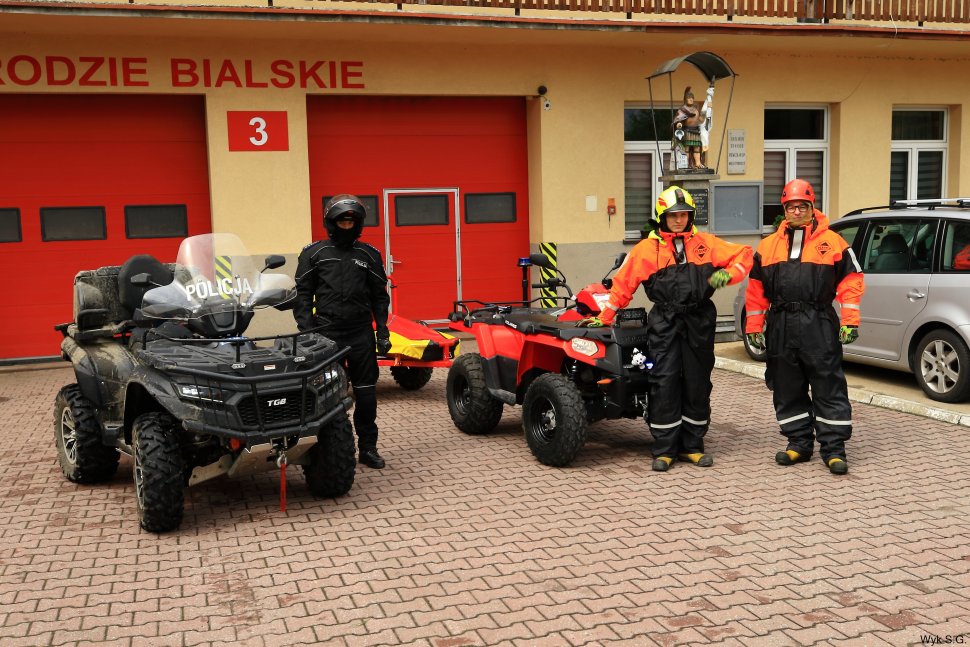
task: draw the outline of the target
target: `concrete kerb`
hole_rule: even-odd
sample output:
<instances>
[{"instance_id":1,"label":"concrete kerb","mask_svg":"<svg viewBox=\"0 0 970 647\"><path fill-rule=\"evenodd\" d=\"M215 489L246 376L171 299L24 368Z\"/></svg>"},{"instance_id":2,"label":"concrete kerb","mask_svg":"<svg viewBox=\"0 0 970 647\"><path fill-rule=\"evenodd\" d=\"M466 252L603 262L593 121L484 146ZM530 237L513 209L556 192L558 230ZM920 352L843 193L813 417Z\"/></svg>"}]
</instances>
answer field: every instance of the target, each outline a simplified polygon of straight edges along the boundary
<instances>
[{"instance_id":1,"label":"concrete kerb","mask_svg":"<svg viewBox=\"0 0 970 647\"><path fill-rule=\"evenodd\" d=\"M864 389L848 388L850 401L862 403L930 418L938 421L970 427L970 415L966 415L891 396L875 393ZM715 368L743 374L747 376L763 380L766 368L763 364L755 365L728 358L715 357Z\"/></svg>"}]
</instances>

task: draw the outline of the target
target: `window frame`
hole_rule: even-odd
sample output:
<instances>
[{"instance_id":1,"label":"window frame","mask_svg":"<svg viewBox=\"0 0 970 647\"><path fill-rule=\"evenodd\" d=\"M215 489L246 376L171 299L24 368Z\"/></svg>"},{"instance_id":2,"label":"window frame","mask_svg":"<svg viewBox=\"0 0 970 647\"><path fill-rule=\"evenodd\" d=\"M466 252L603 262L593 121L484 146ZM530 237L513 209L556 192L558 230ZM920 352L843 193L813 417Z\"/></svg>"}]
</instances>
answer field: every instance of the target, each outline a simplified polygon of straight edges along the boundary
<instances>
[{"instance_id":1,"label":"window frame","mask_svg":"<svg viewBox=\"0 0 970 647\"><path fill-rule=\"evenodd\" d=\"M653 216L653 204L664 188L663 183L659 178L664 175L664 165L673 153L670 139L657 141L643 140L626 140L624 135L624 170L626 166L626 156L630 154L650 154L650 172L652 177L650 203L648 213L648 222ZM678 106L664 104L651 106L639 103L624 103L624 120L626 110L676 110ZM624 211L624 242L638 242L641 238L641 229L628 229ZM624 194L628 190L624 182Z\"/></svg>"},{"instance_id":2,"label":"window frame","mask_svg":"<svg viewBox=\"0 0 970 647\"><path fill-rule=\"evenodd\" d=\"M797 178L797 152L822 152L822 183L823 189L822 202L814 207L827 214L830 190L831 136L831 107L827 104L776 104L766 103L763 108L763 112L769 110L821 110L823 114L823 139L764 139L762 160L767 152L785 152L785 162L784 183ZM767 196L762 193L762 233L772 233L772 226L763 222L765 205L780 205L780 196L774 201L769 202Z\"/></svg>"},{"instance_id":3,"label":"window frame","mask_svg":"<svg viewBox=\"0 0 970 647\"><path fill-rule=\"evenodd\" d=\"M918 195L918 160L920 152L942 152L941 173L941 195L936 197L941 199L946 197L948 190L947 181L950 116L948 107L932 106L893 106L892 113L903 112L941 112L943 116L943 140L897 140L891 138L890 161L890 171L892 162L892 153L903 152L908 154L906 189L906 195L902 200L916 200ZM891 184L887 189L891 192Z\"/></svg>"}]
</instances>

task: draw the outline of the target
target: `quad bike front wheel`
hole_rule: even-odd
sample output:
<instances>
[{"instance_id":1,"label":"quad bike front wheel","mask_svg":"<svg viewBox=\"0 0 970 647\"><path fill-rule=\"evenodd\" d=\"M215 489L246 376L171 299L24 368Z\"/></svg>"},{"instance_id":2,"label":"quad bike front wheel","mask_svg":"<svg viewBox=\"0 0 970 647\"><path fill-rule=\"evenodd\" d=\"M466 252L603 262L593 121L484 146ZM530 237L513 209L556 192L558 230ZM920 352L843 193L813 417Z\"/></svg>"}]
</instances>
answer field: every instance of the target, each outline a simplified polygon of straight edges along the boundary
<instances>
[{"instance_id":1,"label":"quad bike front wheel","mask_svg":"<svg viewBox=\"0 0 970 647\"><path fill-rule=\"evenodd\" d=\"M406 390L416 390L420 389L430 381L433 373L433 369L429 367L420 367L392 366L390 369L391 375L400 387Z\"/></svg>"},{"instance_id":2,"label":"quad bike front wheel","mask_svg":"<svg viewBox=\"0 0 970 647\"><path fill-rule=\"evenodd\" d=\"M141 415L135 421L133 427L134 462L134 478L140 526L150 532L160 533L176 529L181 524L184 507L185 470L177 435L178 422L168 413L153 412Z\"/></svg>"},{"instance_id":3,"label":"quad bike front wheel","mask_svg":"<svg viewBox=\"0 0 970 647\"><path fill-rule=\"evenodd\" d=\"M449 412L454 423L462 432L472 435L484 434L490 432L499 424L504 408L503 403L492 396L487 387L486 383L482 357L476 353L458 355L449 370L446 387L446 394Z\"/></svg>"},{"instance_id":4,"label":"quad bike front wheel","mask_svg":"<svg viewBox=\"0 0 970 647\"><path fill-rule=\"evenodd\" d=\"M547 373L536 378L527 390L523 404L523 424L526 440L533 454L538 461L546 465L559 467L567 465L572 461L585 443L587 432L587 421L586 406L576 385L563 375L552 373Z\"/></svg>"},{"instance_id":5,"label":"quad bike front wheel","mask_svg":"<svg viewBox=\"0 0 970 647\"><path fill-rule=\"evenodd\" d=\"M94 405L82 393L78 384L71 384L62 388L56 396L54 411L54 440L60 466L66 478L72 482L86 484L102 482L108 480L116 473L119 462L119 452L113 447L106 446L102 443L100 426L96 418Z\"/></svg>"},{"instance_id":6,"label":"quad bike front wheel","mask_svg":"<svg viewBox=\"0 0 970 647\"><path fill-rule=\"evenodd\" d=\"M352 425L346 413L342 413L318 433L318 442L309 451L310 462L303 466L304 476L311 494L319 498L339 497L349 492L354 482L356 469L355 437Z\"/></svg>"}]
</instances>

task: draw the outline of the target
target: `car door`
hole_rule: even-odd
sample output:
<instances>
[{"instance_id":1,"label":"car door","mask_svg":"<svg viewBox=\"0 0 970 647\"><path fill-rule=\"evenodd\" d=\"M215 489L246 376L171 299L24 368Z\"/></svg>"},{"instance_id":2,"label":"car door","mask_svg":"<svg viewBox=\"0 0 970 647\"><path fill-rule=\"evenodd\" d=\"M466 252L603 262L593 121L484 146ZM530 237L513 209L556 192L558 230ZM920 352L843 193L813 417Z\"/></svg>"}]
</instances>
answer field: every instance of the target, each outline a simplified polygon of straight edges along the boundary
<instances>
[{"instance_id":1,"label":"car door","mask_svg":"<svg viewBox=\"0 0 970 647\"><path fill-rule=\"evenodd\" d=\"M937 219L903 218L872 218L862 243L860 263L865 277L865 291L861 305L861 322L859 338L855 343L844 348L845 355L893 361L897 361L904 356L902 345L911 324L926 305L930 280L930 263L937 227Z\"/></svg>"}]
</instances>

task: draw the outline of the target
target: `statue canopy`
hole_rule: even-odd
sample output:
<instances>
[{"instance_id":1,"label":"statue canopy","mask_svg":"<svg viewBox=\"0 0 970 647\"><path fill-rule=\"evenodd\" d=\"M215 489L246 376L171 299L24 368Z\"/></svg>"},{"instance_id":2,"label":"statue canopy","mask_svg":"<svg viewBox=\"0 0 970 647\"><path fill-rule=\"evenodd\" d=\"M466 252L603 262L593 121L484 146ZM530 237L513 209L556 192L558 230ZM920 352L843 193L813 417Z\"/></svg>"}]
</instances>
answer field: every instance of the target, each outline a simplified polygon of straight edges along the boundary
<instances>
[{"instance_id":1,"label":"statue canopy","mask_svg":"<svg viewBox=\"0 0 970 647\"><path fill-rule=\"evenodd\" d=\"M666 74L672 74L682 63L687 62L696 67L707 80L715 80L737 76L725 60L712 52L696 52L691 54L669 60L663 63L647 78L651 79Z\"/></svg>"}]
</instances>

